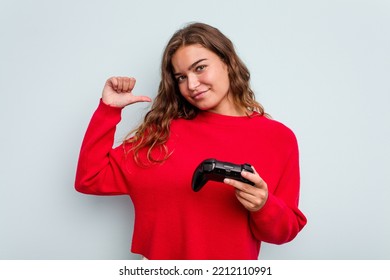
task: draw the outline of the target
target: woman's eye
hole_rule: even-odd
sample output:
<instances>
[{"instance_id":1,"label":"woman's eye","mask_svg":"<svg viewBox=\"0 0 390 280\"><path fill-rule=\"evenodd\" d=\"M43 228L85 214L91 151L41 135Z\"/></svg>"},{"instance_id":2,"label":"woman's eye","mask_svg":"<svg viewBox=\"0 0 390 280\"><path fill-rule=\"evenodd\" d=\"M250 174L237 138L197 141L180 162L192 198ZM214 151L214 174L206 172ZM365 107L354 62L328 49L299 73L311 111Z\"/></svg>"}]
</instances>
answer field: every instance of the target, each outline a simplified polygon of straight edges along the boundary
<instances>
[{"instance_id":1,"label":"woman's eye","mask_svg":"<svg viewBox=\"0 0 390 280\"><path fill-rule=\"evenodd\" d=\"M206 67L206 65L200 65L196 67L196 71L201 71L205 69Z\"/></svg>"},{"instance_id":2,"label":"woman's eye","mask_svg":"<svg viewBox=\"0 0 390 280\"><path fill-rule=\"evenodd\" d=\"M176 79L178 83L179 81L179 83L185 80L185 76L178 76Z\"/></svg>"}]
</instances>

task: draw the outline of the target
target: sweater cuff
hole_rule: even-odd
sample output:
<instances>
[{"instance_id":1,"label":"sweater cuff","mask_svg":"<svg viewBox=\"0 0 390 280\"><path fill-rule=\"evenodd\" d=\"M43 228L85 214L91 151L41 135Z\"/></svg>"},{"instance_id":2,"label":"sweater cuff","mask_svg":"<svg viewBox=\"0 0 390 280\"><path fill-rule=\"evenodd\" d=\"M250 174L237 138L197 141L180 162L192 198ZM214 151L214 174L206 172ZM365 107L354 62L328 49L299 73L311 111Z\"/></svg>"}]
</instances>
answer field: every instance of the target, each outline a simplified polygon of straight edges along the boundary
<instances>
[{"instance_id":1,"label":"sweater cuff","mask_svg":"<svg viewBox=\"0 0 390 280\"><path fill-rule=\"evenodd\" d=\"M264 223L262 224L272 223L276 217L278 217L282 212L283 214L283 207L280 203L279 199L275 196L273 194L269 193L267 200L263 207L259 210L255 212L250 212L251 216L252 217L254 221Z\"/></svg>"},{"instance_id":2,"label":"sweater cuff","mask_svg":"<svg viewBox=\"0 0 390 280\"><path fill-rule=\"evenodd\" d=\"M110 113L110 112L114 113L118 113L119 112L120 114L123 108L121 107L115 107L107 104L103 102L102 98L100 98L99 103L98 109L99 109L105 112Z\"/></svg>"},{"instance_id":3,"label":"sweater cuff","mask_svg":"<svg viewBox=\"0 0 390 280\"><path fill-rule=\"evenodd\" d=\"M91 122L93 124L96 126L100 126L104 124L111 126L112 125L116 126L115 125L120 122L121 118L121 116L122 108L116 107L111 106L106 104L100 98L99 104L92 117Z\"/></svg>"}]
</instances>

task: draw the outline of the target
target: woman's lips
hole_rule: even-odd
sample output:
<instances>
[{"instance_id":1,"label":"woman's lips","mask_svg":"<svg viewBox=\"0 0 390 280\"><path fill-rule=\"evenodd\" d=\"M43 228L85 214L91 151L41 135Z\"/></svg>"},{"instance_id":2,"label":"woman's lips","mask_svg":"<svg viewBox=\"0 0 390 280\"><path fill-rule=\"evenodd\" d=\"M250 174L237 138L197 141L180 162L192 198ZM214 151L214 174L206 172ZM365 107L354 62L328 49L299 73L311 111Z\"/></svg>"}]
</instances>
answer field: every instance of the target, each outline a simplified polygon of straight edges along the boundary
<instances>
[{"instance_id":1,"label":"woman's lips","mask_svg":"<svg viewBox=\"0 0 390 280\"><path fill-rule=\"evenodd\" d=\"M201 91L193 94L192 97L192 98L196 100L201 99L208 90L204 90L206 91Z\"/></svg>"}]
</instances>

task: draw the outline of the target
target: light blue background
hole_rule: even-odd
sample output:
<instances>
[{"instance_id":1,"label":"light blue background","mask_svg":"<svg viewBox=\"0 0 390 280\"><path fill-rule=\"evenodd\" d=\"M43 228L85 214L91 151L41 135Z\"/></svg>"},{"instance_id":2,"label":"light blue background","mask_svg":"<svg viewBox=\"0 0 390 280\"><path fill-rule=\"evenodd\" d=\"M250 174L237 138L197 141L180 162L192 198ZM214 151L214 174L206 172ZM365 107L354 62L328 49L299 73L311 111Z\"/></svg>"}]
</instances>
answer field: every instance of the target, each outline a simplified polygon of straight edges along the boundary
<instances>
[{"instance_id":1,"label":"light blue background","mask_svg":"<svg viewBox=\"0 0 390 280\"><path fill-rule=\"evenodd\" d=\"M82 195L75 191L73 185L79 149L87 124L98 103L105 80L111 75L128 75L138 78L135 94L155 95L159 79L159 67L162 50L174 31L191 21L202 21L217 27L233 40L240 55L251 71L253 88L259 100L273 117L291 127L298 137L301 153L301 208L309 220L308 224L293 242L279 246L264 243L260 259L390 259L390 253L390 190L390 78L390 1L382 0L271 1L257 0L137 1L29 0L21 1L1 0L0 9L0 132L0 259L139 259L129 252L133 223L133 207L128 197L99 197ZM126 109L117 132L118 143L127 132L136 125L148 108L142 103Z\"/></svg>"}]
</instances>

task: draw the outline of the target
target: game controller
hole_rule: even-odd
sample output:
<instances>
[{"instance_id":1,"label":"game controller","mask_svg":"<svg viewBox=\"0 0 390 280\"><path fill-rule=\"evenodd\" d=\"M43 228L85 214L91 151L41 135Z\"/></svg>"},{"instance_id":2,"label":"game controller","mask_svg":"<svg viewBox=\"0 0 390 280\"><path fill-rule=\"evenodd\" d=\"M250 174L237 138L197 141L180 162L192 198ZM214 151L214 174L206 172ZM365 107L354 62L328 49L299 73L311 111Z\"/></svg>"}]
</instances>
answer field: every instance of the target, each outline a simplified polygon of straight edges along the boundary
<instances>
[{"instance_id":1,"label":"game controller","mask_svg":"<svg viewBox=\"0 0 390 280\"><path fill-rule=\"evenodd\" d=\"M244 170L249 172L254 173L254 170L252 169L250 164L236 164L228 162L223 162L212 158L213 159L207 159L201 162L195 170L193 174L192 181L192 187L193 191L198 192L208 181L212 181L223 182L224 178L228 178L240 181L249 184L253 186L254 183L246 179L241 176L241 172Z\"/></svg>"}]
</instances>

